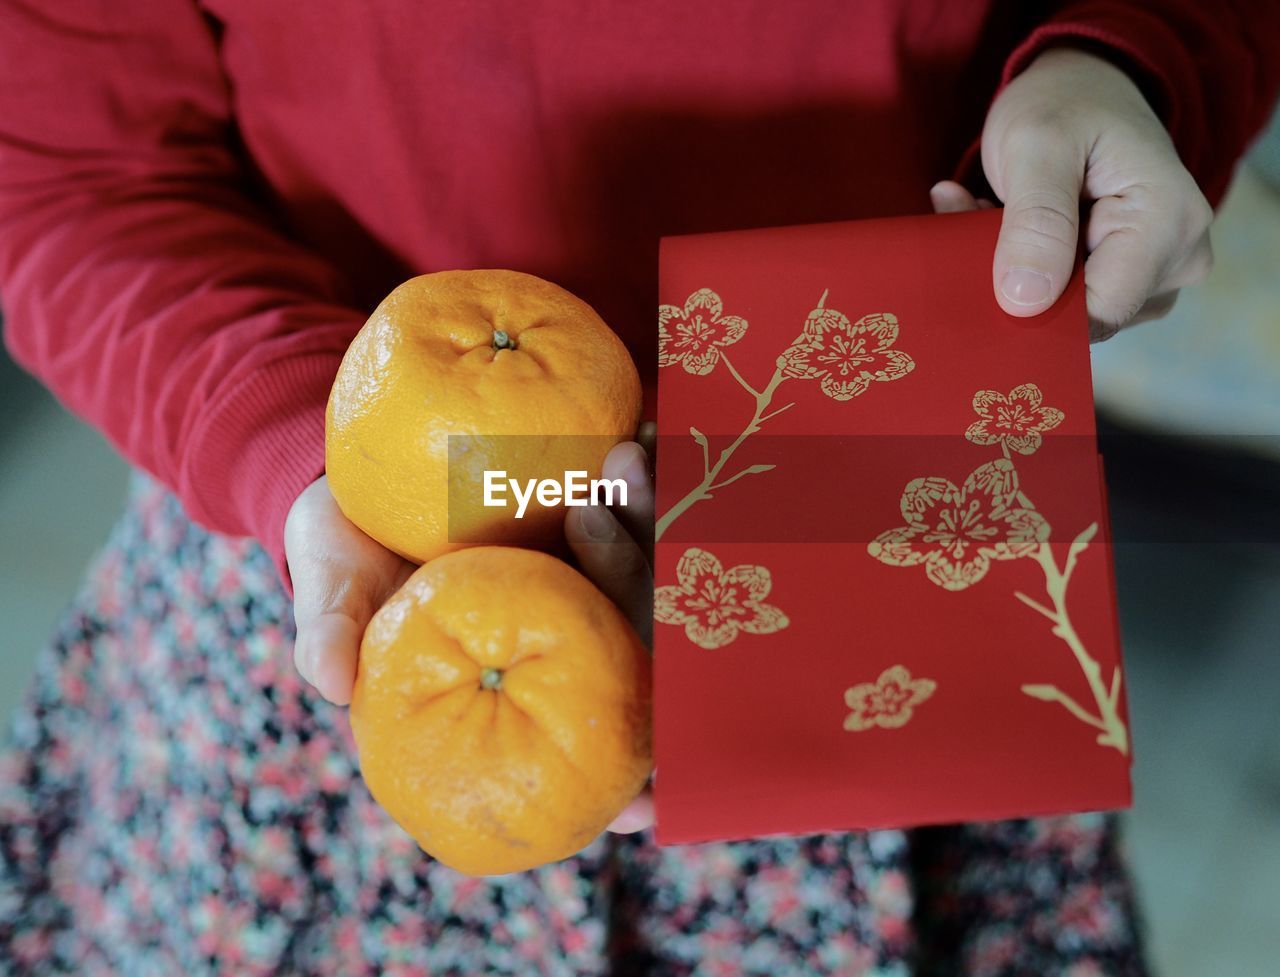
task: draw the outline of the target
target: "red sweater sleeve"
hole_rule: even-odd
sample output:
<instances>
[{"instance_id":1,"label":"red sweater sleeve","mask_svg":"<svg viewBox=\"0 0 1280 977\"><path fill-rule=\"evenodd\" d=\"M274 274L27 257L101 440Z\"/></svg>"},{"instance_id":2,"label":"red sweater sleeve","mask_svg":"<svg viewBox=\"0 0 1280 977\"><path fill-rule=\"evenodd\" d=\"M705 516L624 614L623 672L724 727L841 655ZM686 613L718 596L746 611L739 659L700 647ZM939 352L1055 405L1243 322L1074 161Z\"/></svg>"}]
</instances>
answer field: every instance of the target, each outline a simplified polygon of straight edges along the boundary
<instances>
[{"instance_id":1,"label":"red sweater sleeve","mask_svg":"<svg viewBox=\"0 0 1280 977\"><path fill-rule=\"evenodd\" d=\"M1049 46L1066 43L1087 47L1121 64L1142 88L1166 126L1182 160L1211 203L1216 207L1226 190L1239 159L1268 120L1280 89L1280 59L1265 48L1280 32L1280 4L1270 0L1224 0L1215 4L1196 0L1079 0L1055 5L1006 60L1000 84L1001 89ZM978 142L967 151L956 178L973 185L981 182Z\"/></svg>"},{"instance_id":2,"label":"red sweater sleeve","mask_svg":"<svg viewBox=\"0 0 1280 977\"><path fill-rule=\"evenodd\" d=\"M323 471L323 411L339 359L364 316L344 302L344 285L336 271L280 234L251 194L248 176L233 150L230 94L219 65L213 29L188 0L66 0L58 4L0 4L0 287L7 343L15 359L40 378L67 407L100 429L124 456L175 490L193 519L224 534L254 536L266 546L288 587L282 542L284 516L298 492Z\"/></svg>"}]
</instances>

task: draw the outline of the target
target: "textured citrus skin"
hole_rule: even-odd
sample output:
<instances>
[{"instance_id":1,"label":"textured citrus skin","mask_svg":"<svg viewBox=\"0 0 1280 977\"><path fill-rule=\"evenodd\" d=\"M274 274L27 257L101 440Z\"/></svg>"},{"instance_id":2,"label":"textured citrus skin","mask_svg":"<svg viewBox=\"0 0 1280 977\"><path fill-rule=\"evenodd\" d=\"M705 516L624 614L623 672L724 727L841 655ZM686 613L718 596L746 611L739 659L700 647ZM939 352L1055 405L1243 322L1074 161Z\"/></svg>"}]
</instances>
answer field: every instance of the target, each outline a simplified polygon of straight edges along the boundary
<instances>
[{"instance_id":1,"label":"textured citrus skin","mask_svg":"<svg viewBox=\"0 0 1280 977\"><path fill-rule=\"evenodd\" d=\"M373 796L428 854L462 873L479 876L520 871L571 856L593 840L641 790L651 769L651 657L619 610L582 575L558 559L541 552L503 547L475 547L449 553L419 568L374 617L363 638L350 716L363 776Z\"/></svg>"},{"instance_id":2,"label":"textured citrus skin","mask_svg":"<svg viewBox=\"0 0 1280 977\"><path fill-rule=\"evenodd\" d=\"M326 468L332 493L345 515L370 536L406 558L421 563L464 545L491 544L553 548L561 541L564 509L532 502L522 520L513 519L514 510L482 506L483 471L507 471L511 477L563 480L565 471L585 471L595 479L610 447L635 435L643 402L639 377L624 345L588 305L562 288L535 276L506 270L444 271L416 277L398 286L380 303L347 350L331 391L326 414ZM495 348L495 335L504 331L514 348ZM450 467L450 435L466 436L453 442L454 460ZM449 479L454 479L451 513Z\"/></svg>"}]
</instances>

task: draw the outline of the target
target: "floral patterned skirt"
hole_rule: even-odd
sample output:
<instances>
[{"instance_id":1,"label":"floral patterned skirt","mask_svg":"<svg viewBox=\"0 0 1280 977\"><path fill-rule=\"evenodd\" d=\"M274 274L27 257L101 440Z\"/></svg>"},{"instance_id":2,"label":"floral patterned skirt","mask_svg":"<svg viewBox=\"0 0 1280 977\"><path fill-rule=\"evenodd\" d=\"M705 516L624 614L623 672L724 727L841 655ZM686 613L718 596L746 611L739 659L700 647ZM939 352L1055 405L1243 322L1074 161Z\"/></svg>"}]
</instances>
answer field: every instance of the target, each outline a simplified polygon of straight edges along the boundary
<instances>
[{"instance_id":1,"label":"floral patterned skirt","mask_svg":"<svg viewBox=\"0 0 1280 977\"><path fill-rule=\"evenodd\" d=\"M1118 845L1116 817L1098 814L899 831L860 832L658 848L649 831L627 836L604 834L573 858L527 872L486 879L468 878L430 859L374 804L360 777L345 710L327 704L301 683L291 665L292 609L265 552L255 543L214 535L191 523L172 494L141 474L134 476L128 507L44 652L0 756L0 974L237 975L765 975L1144 975L1135 900Z\"/></svg>"}]
</instances>

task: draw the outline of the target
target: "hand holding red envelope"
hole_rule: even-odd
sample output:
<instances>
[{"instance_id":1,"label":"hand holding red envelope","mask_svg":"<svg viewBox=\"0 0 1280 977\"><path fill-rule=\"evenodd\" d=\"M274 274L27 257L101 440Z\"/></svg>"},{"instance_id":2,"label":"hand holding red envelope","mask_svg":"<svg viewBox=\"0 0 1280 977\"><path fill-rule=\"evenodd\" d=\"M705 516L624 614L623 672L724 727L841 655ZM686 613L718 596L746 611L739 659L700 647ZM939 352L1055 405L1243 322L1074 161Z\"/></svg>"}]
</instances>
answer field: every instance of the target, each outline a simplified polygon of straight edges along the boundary
<instances>
[{"instance_id":1,"label":"hand holding red envelope","mask_svg":"<svg viewBox=\"0 0 1280 977\"><path fill-rule=\"evenodd\" d=\"M665 238L660 263L657 524L655 559L655 799L657 840L664 844L1029 816L1128 806L1131 754L1103 482L1096 444L1083 281L1080 271L1055 307L1034 319L1011 318L995 304L989 275L1001 214L987 211Z\"/></svg>"}]
</instances>

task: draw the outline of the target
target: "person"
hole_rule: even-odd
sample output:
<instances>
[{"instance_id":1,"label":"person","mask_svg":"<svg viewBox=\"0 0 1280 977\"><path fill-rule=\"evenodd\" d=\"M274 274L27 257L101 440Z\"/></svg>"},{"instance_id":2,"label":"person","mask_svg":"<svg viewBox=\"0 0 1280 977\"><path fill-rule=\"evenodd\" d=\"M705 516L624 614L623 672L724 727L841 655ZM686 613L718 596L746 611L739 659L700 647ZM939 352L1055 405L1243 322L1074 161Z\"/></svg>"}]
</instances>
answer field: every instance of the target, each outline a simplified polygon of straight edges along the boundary
<instances>
[{"instance_id":1,"label":"person","mask_svg":"<svg viewBox=\"0 0 1280 977\"><path fill-rule=\"evenodd\" d=\"M652 411L656 244L659 235L1005 205L991 287L1007 312L1032 318L1055 301L1082 246L1093 337L1159 314L1208 271L1211 210L1277 93L1276 5L1124 0L840 3L836 0L477 3L67 0L55 6L0 0L0 286L11 353L137 467L126 509L45 651L0 763L0 962L12 974L911 974L1145 974L1142 927L1113 814L657 848L645 796L577 856L527 872L474 880L430 860L376 806L362 784L345 714L362 626L411 569L344 520L323 480L323 410L343 349L379 298L409 275L443 268L506 267L537 273L583 296L620 333L640 367ZM639 508L570 510L565 530L582 568L644 628L652 607L645 518L649 452L630 441L610 453L607 472L633 481Z\"/></svg>"}]
</instances>

